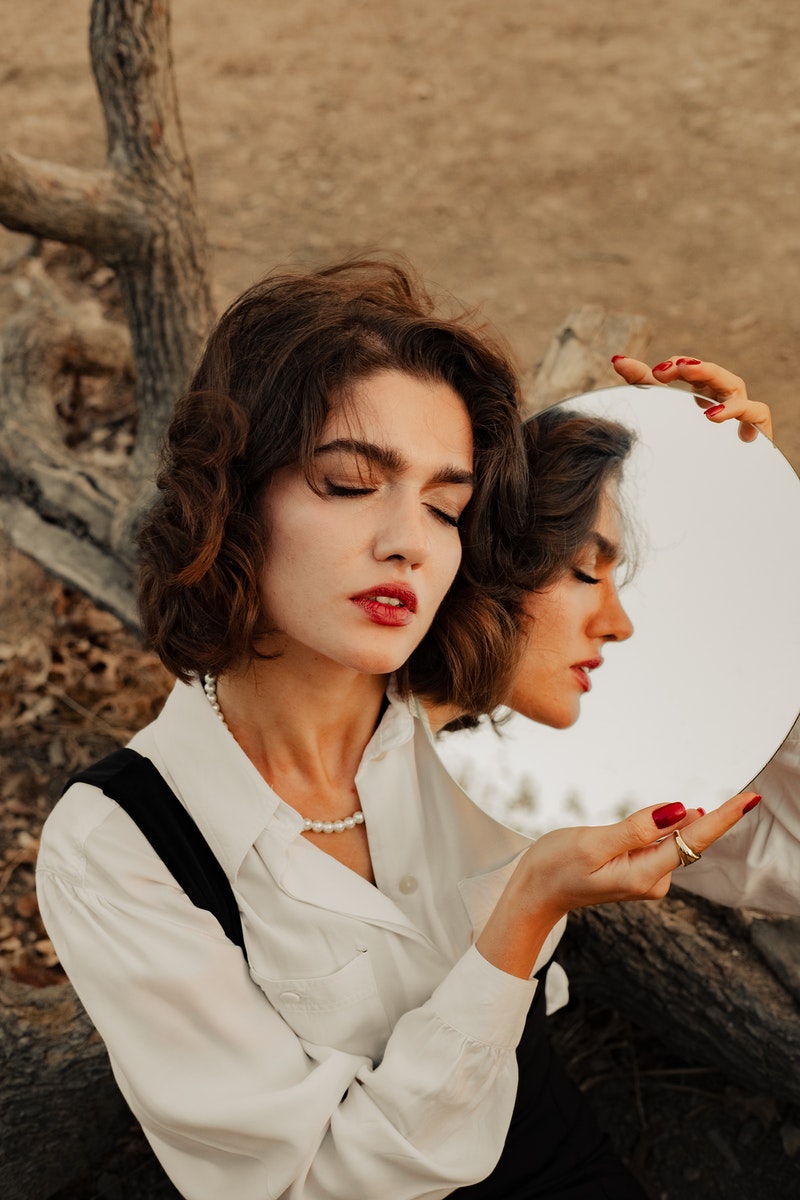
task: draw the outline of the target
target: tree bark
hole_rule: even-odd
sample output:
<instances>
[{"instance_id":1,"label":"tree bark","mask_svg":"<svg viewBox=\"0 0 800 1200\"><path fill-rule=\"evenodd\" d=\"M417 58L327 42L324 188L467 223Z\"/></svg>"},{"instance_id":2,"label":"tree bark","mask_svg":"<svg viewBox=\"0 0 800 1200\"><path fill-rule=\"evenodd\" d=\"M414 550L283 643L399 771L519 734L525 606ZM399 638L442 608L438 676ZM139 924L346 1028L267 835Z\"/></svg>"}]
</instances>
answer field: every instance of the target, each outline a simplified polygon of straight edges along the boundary
<instances>
[{"instance_id":1,"label":"tree bark","mask_svg":"<svg viewBox=\"0 0 800 1200\"><path fill-rule=\"evenodd\" d=\"M586 305L573 311L548 344L541 362L528 378L526 392L526 413L534 413L568 398L603 387L621 385L620 377L614 371L610 360L613 355L622 353L637 358L643 355L650 337L650 331L645 318L635 314L612 312L596 306Z\"/></svg>"},{"instance_id":2,"label":"tree bark","mask_svg":"<svg viewBox=\"0 0 800 1200\"><path fill-rule=\"evenodd\" d=\"M119 1136L133 1120L114 1082L103 1045L69 985L38 989L0 978L0 1195L17 1200L44 1200L107 1155Z\"/></svg>"},{"instance_id":3,"label":"tree bark","mask_svg":"<svg viewBox=\"0 0 800 1200\"><path fill-rule=\"evenodd\" d=\"M31 288L25 307L4 329L0 341L0 514L14 544L133 627L136 622L133 600L133 537L140 511L152 494L151 481L158 447L175 398L184 387L212 317L205 238L195 203L193 178L180 123L169 37L169 5L159 0L93 0L89 47L107 128L108 158L103 170L86 171L35 161L7 150L0 152L0 220L11 229L84 247L116 272L128 328L93 320L95 336L89 336L85 312L75 310L40 277ZM118 370L135 363L135 391L138 419L135 449L122 469L100 466L96 460L67 453L53 403L53 381L67 366L76 369L76 346L83 346L86 370Z\"/></svg>"},{"instance_id":4,"label":"tree bark","mask_svg":"<svg viewBox=\"0 0 800 1200\"><path fill-rule=\"evenodd\" d=\"M675 1048L676 1056L721 1069L740 1084L785 1100L800 1102L800 994L780 961L781 948L797 940L796 923L787 918L752 920L737 910L721 907L675 889L667 899L654 903L612 904L571 913L557 956L568 972L573 990L602 1006L619 1010ZM773 940L776 952L764 955L766 940Z\"/></svg>"}]
</instances>

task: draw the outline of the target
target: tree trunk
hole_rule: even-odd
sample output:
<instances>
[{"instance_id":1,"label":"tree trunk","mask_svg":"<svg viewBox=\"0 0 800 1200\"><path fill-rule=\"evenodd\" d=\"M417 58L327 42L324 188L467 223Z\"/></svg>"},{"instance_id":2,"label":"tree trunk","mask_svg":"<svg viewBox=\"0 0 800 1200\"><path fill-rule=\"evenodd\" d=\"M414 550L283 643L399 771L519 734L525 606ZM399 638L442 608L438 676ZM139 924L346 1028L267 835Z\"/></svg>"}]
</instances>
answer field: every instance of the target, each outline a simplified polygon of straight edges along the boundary
<instances>
[{"instance_id":1,"label":"tree trunk","mask_svg":"<svg viewBox=\"0 0 800 1200\"><path fill-rule=\"evenodd\" d=\"M12 1200L44 1200L106 1156L120 1134L133 1120L114 1082L103 1045L70 986L55 986L38 989L0 978L0 1194Z\"/></svg>"},{"instance_id":2,"label":"tree trunk","mask_svg":"<svg viewBox=\"0 0 800 1200\"><path fill-rule=\"evenodd\" d=\"M535 413L564 399L603 387L620 385L621 381L611 365L611 356L620 353L639 358L643 355L650 337L650 330L644 318L634 314L610 312L597 306L585 305L573 311L551 340L539 365L526 380L526 413Z\"/></svg>"},{"instance_id":3,"label":"tree trunk","mask_svg":"<svg viewBox=\"0 0 800 1200\"><path fill-rule=\"evenodd\" d=\"M100 313L70 304L42 274L28 271L28 302L0 336L0 518L16 546L135 628L132 539L142 506L151 496L156 451L175 398L184 387L212 316L204 234L196 210L193 180L180 123L169 38L169 5L159 0L93 0L89 48L109 136L106 168L88 172L36 161L6 150L0 153L0 220L11 229L84 247L116 272L128 328L104 322ZM138 428L134 450L123 466L101 466L95 457L67 452L53 401L56 381L65 371L134 372Z\"/></svg>"},{"instance_id":4,"label":"tree trunk","mask_svg":"<svg viewBox=\"0 0 800 1200\"><path fill-rule=\"evenodd\" d=\"M675 889L667 899L654 903L612 904L571 913L557 956L568 972L573 990L599 1004L623 1012L673 1047L677 1056L718 1068L743 1085L785 1100L800 1102L800 990L781 960L781 948L796 944L798 923L789 918L749 918L737 910L724 908Z\"/></svg>"}]
</instances>

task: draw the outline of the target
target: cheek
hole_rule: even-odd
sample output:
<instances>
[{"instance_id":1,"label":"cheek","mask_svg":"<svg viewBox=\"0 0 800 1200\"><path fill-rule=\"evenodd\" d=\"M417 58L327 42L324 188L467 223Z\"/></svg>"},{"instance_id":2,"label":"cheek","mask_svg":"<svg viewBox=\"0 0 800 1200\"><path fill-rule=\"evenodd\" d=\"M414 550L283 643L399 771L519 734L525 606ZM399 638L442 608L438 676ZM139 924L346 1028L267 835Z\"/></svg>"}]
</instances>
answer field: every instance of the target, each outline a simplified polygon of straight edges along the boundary
<instances>
[{"instance_id":1,"label":"cheek","mask_svg":"<svg viewBox=\"0 0 800 1200\"><path fill-rule=\"evenodd\" d=\"M457 574L462 560L462 549L460 540L448 538L446 542L439 550L437 557L437 578L442 596L446 594Z\"/></svg>"}]
</instances>

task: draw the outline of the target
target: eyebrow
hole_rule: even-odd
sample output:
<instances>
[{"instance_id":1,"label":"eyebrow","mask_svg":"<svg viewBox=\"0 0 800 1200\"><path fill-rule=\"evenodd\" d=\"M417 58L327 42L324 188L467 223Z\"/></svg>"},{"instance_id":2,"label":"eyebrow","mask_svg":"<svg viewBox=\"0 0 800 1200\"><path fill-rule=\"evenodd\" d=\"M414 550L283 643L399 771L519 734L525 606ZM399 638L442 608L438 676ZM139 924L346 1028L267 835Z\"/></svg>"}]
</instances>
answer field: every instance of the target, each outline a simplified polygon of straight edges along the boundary
<instances>
[{"instance_id":1,"label":"eyebrow","mask_svg":"<svg viewBox=\"0 0 800 1200\"><path fill-rule=\"evenodd\" d=\"M314 458L333 453L343 453L361 457L388 472L397 473L405 469L409 464L395 449L369 442L352 439L335 439L316 448L314 452ZM474 487L475 477L473 473L451 465L445 465L435 472L430 481L434 484L453 484Z\"/></svg>"},{"instance_id":2,"label":"eyebrow","mask_svg":"<svg viewBox=\"0 0 800 1200\"><path fill-rule=\"evenodd\" d=\"M588 535L587 541L595 545L602 560L609 563L622 563L623 559L623 553L620 545L611 541L598 532L593 530Z\"/></svg>"}]
</instances>

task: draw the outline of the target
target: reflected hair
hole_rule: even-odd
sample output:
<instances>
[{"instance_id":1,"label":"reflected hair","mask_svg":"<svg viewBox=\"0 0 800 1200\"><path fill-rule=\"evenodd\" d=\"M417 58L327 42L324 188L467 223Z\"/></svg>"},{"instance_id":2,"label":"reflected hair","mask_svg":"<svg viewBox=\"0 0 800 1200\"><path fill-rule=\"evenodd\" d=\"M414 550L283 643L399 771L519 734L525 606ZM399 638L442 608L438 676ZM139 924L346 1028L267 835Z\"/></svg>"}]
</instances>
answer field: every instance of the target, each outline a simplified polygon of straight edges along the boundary
<instances>
[{"instance_id":1,"label":"reflected hair","mask_svg":"<svg viewBox=\"0 0 800 1200\"><path fill-rule=\"evenodd\" d=\"M140 532L139 606L144 637L173 674L185 681L208 672L216 675L253 660L270 617L262 611L259 580L269 567L269 534L261 512L264 493L277 469L294 464L309 474L315 447L331 408L347 403L353 385L381 371L396 370L425 381L446 383L463 399L472 425L476 487L461 520L462 562L455 581L423 642L397 676L402 691L420 691L437 703L455 703L472 712L487 711L499 702L513 663L520 614L509 598L508 539L519 531L528 488L516 372L505 346L469 315L439 316L429 294L409 267L374 259L355 259L310 273L277 272L252 286L227 309L211 333L186 393L178 400L168 431L157 481L159 495Z\"/></svg>"},{"instance_id":2,"label":"reflected hair","mask_svg":"<svg viewBox=\"0 0 800 1200\"><path fill-rule=\"evenodd\" d=\"M555 582L571 564L594 530L606 484L619 479L635 440L634 433L617 422L585 416L573 411L551 408L526 420L523 428L529 480L524 521L510 541L507 596L509 612L517 622L526 594L543 590ZM443 733L476 727L479 723L474 712L466 709L442 728ZM491 719L497 730L510 714Z\"/></svg>"},{"instance_id":3,"label":"reflected hair","mask_svg":"<svg viewBox=\"0 0 800 1200\"><path fill-rule=\"evenodd\" d=\"M572 563L595 529L603 493L609 483L618 482L635 440L635 433L619 423L553 407L528 419L523 426L530 479L527 522L515 545L514 571L517 583L524 593L541 591L554 582Z\"/></svg>"}]
</instances>

